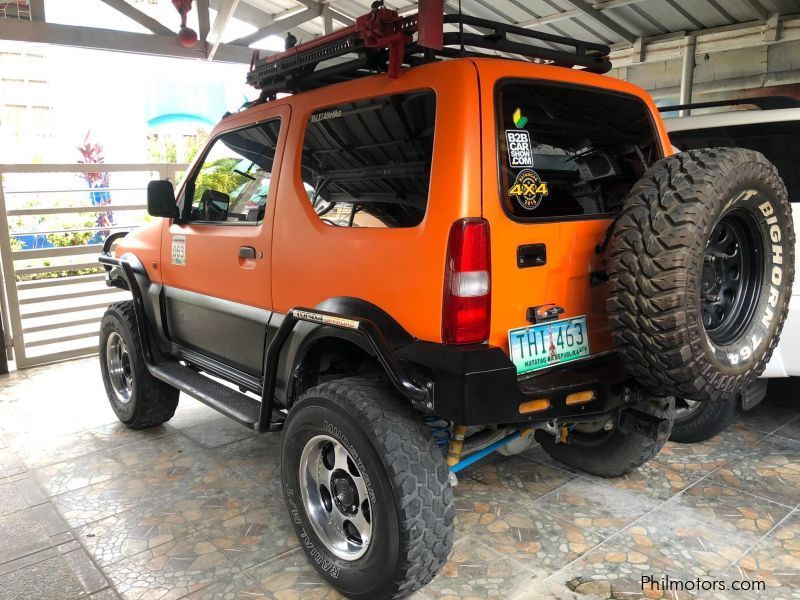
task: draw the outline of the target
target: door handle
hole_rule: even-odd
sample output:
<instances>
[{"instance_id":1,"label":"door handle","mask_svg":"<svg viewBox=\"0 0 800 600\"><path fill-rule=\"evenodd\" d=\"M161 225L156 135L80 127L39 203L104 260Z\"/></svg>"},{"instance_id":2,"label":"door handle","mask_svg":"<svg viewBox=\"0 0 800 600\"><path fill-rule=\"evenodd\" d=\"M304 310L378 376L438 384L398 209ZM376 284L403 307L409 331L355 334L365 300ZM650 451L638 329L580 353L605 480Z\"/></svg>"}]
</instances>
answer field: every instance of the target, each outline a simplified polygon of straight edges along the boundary
<instances>
[{"instance_id":1,"label":"door handle","mask_svg":"<svg viewBox=\"0 0 800 600\"><path fill-rule=\"evenodd\" d=\"M256 259L256 251L253 247L249 246L240 246L238 254L239 258L248 259Z\"/></svg>"},{"instance_id":2,"label":"door handle","mask_svg":"<svg viewBox=\"0 0 800 600\"><path fill-rule=\"evenodd\" d=\"M520 269L525 268L542 266L547 264L547 253L545 244L539 243L518 246L517 253L517 264Z\"/></svg>"}]
</instances>

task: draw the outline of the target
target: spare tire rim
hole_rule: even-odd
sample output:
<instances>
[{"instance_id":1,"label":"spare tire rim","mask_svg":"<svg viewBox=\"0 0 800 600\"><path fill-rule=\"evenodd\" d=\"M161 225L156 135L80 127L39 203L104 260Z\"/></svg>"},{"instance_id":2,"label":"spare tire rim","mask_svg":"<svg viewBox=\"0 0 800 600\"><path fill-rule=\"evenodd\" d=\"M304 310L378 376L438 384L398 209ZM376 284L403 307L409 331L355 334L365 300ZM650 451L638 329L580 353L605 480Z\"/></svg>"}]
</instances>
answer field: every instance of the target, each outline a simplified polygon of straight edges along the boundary
<instances>
[{"instance_id":1,"label":"spare tire rim","mask_svg":"<svg viewBox=\"0 0 800 600\"><path fill-rule=\"evenodd\" d=\"M372 538L372 510L366 485L348 450L338 440L326 435L317 435L309 440L302 451L299 467L300 491L307 515L317 535L328 550L341 559L349 561L358 560L367 550Z\"/></svg>"},{"instance_id":2,"label":"spare tire rim","mask_svg":"<svg viewBox=\"0 0 800 600\"><path fill-rule=\"evenodd\" d=\"M719 345L727 345L736 341L749 326L759 300L763 270L763 245L760 241L758 226L754 218L745 210L734 210L724 215L716 224L705 249L700 288L702 320L706 332L711 341Z\"/></svg>"},{"instance_id":3,"label":"spare tire rim","mask_svg":"<svg viewBox=\"0 0 800 600\"><path fill-rule=\"evenodd\" d=\"M110 383L116 400L122 404L126 404L130 402L132 394L133 380L130 358L126 343L118 332L114 331L109 336L106 343L106 364Z\"/></svg>"}]
</instances>

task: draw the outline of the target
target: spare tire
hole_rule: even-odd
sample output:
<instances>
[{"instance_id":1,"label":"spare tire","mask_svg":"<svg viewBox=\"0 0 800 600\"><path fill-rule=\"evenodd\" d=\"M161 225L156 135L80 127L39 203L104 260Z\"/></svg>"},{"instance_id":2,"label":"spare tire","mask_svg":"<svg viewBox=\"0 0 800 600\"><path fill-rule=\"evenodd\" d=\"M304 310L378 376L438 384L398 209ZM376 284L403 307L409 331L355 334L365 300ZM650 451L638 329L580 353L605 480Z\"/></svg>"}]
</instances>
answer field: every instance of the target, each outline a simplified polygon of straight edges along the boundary
<instances>
[{"instance_id":1,"label":"spare tire","mask_svg":"<svg viewBox=\"0 0 800 600\"><path fill-rule=\"evenodd\" d=\"M775 167L759 152L736 148L717 148L686 151L656 162L633 188L615 224L608 252L609 297L607 304L614 343L630 373L653 395L682 397L695 400L715 400L732 397L751 384L763 370L776 345L787 312L794 272L794 235L786 188Z\"/></svg>"}]
</instances>

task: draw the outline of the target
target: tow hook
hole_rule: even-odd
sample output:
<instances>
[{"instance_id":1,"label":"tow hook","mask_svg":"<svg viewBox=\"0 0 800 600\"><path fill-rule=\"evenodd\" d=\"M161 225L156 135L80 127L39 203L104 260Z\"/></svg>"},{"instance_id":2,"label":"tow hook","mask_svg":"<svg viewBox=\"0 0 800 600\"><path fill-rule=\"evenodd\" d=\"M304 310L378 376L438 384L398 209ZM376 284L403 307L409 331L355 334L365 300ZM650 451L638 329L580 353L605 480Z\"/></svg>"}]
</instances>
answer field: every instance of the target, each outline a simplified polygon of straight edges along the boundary
<instances>
[{"instance_id":1,"label":"tow hook","mask_svg":"<svg viewBox=\"0 0 800 600\"><path fill-rule=\"evenodd\" d=\"M636 433L649 438L655 441L665 440L669 434L669 421L634 409L624 409L619 416L618 427L624 433Z\"/></svg>"}]
</instances>

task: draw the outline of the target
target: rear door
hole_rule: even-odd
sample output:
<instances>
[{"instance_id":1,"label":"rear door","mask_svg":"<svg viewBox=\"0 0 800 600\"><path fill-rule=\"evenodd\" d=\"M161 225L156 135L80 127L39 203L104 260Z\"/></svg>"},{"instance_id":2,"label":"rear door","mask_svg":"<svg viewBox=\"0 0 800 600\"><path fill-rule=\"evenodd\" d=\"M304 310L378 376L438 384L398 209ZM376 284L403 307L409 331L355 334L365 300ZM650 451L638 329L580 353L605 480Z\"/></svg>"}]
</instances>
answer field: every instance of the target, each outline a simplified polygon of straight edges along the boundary
<instances>
[{"instance_id":1,"label":"rear door","mask_svg":"<svg viewBox=\"0 0 800 600\"><path fill-rule=\"evenodd\" d=\"M484 110L484 157L484 180L483 211L492 228L492 343L508 349L521 374L610 350L612 346L605 304L607 296L606 261L601 247L612 223L631 187L663 152L649 108L638 96L574 83L527 78L500 78L484 91L484 105L494 108L489 116ZM530 336L528 328L536 323L536 314L545 325ZM552 320L570 320L569 324L553 325ZM606 78L585 76L604 84ZM554 68L541 68L542 72L553 72Z\"/></svg>"},{"instance_id":2,"label":"rear door","mask_svg":"<svg viewBox=\"0 0 800 600\"><path fill-rule=\"evenodd\" d=\"M162 257L166 314L170 339L188 351L199 353L254 376L262 373L266 328L272 312L271 281L271 232L281 152L289 115L288 106L260 112L258 122L220 133L210 142L186 183L180 201L184 223L171 223L162 240Z\"/></svg>"}]
</instances>

